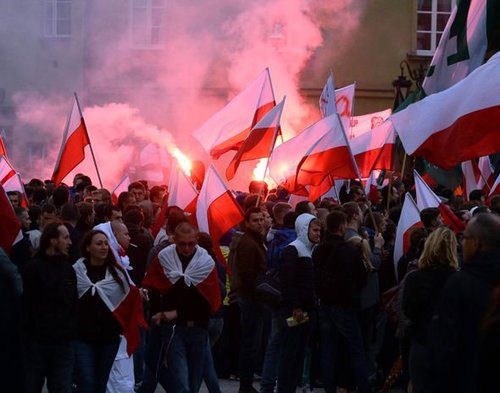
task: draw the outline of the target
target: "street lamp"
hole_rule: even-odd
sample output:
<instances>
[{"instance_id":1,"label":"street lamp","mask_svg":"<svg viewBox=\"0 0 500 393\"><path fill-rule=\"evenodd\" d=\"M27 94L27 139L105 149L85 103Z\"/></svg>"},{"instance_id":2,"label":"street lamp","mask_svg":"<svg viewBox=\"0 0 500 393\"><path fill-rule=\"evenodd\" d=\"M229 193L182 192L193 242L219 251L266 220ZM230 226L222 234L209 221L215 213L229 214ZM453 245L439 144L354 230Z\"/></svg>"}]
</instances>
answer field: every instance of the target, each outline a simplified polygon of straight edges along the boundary
<instances>
[{"instance_id":1,"label":"street lamp","mask_svg":"<svg viewBox=\"0 0 500 393\"><path fill-rule=\"evenodd\" d=\"M423 81L425 77L426 69L420 63L418 69L414 70L406 60L402 60L400 64L400 74L397 79L392 82L393 88L394 86L395 98L394 105L393 109L396 109L403 101L407 99L410 94L412 85L414 81L418 90L421 90ZM408 74L411 80L408 79L405 74L405 67Z\"/></svg>"}]
</instances>

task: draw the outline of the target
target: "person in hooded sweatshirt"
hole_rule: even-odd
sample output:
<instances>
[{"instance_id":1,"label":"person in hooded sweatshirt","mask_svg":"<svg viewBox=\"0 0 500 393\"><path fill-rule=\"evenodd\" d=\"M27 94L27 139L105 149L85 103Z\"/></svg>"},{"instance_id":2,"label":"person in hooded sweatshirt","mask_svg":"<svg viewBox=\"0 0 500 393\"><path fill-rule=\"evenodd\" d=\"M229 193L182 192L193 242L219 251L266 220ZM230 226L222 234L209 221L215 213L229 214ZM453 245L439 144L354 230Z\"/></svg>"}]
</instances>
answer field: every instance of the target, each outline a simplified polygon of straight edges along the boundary
<instances>
[{"instance_id":1,"label":"person in hooded sweatshirt","mask_svg":"<svg viewBox=\"0 0 500 393\"><path fill-rule=\"evenodd\" d=\"M488 213L480 213L472 218L465 229L462 240L464 263L461 270L448 279L442 291L440 300L430 328L432 349L431 374L427 382L426 392L435 392L472 393L480 391L481 353L481 344L485 319L492 304L495 287L500 283L500 216ZM481 387L482 391L489 391Z\"/></svg>"},{"instance_id":2,"label":"person in hooded sweatshirt","mask_svg":"<svg viewBox=\"0 0 500 393\"><path fill-rule=\"evenodd\" d=\"M286 324L280 355L278 370L278 393L295 392L304 359L311 324L306 317L316 305L314 286L314 272L312 260L312 252L315 245L320 242L321 228L321 222L313 215L306 212L297 217L295 224L297 239L291 243L283 250L281 264L279 272L282 296L280 311L282 322ZM287 318L292 318L291 322L287 323Z\"/></svg>"}]
</instances>

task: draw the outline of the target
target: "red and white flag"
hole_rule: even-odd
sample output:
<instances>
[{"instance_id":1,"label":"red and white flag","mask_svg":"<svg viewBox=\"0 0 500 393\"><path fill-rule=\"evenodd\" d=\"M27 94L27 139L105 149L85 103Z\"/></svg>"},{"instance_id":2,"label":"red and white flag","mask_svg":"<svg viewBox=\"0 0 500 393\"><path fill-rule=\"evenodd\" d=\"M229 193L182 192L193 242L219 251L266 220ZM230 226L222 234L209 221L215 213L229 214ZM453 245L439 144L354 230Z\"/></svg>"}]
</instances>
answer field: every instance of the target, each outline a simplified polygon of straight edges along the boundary
<instances>
[{"instance_id":1,"label":"red and white flag","mask_svg":"<svg viewBox=\"0 0 500 393\"><path fill-rule=\"evenodd\" d=\"M3 184L16 175L16 172L9 160L4 156L0 156L0 183Z\"/></svg>"},{"instance_id":2,"label":"red and white flag","mask_svg":"<svg viewBox=\"0 0 500 393\"><path fill-rule=\"evenodd\" d=\"M22 180L19 174L15 173L14 175L10 177L4 182L2 184L6 192L12 191L16 191L21 193L22 197L21 206L27 208L29 204L28 205L28 201Z\"/></svg>"},{"instance_id":3,"label":"red and white flag","mask_svg":"<svg viewBox=\"0 0 500 393\"><path fill-rule=\"evenodd\" d=\"M481 175L479 167L476 161L474 159L462 163L461 166L463 175L463 179L464 199L468 201L470 193L474 190L482 188L479 184L481 180Z\"/></svg>"},{"instance_id":4,"label":"red and white flag","mask_svg":"<svg viewBox=\"0 0 500 393\"><path fill-rule=\"evenodd\" d=\"M498 175L495 182L494 183L491 188L491 190L488 196L489 197L491 197L495 195L500 194L500 175Z\"/></svg>"},{"instance_id":5,"label":"red and white flag","mask_svg":"<svg viewBox=\"0 0 500 393\"><path fill-rule=\"evenodd\" d=\"M481 174L480 179L478 184L479 184L485 193L489 193L490 189L495 182L494 169L491 163L489 156L484 156L479 158L478 166Z\"/></svg>"},{"instance_id":6,"label":"red and white flag","mask_svg":"<svg viewBox=\"0 0 500 393\"><path fill-rule=\"evenodd\" d=\"M426 208L438 208L440 212L444 224L449 226L456 232L463 231L465 227L464 223L457 217L449 207L441 201L441 200L431 189L418 173L419 172L414 171L415 187L416 190L417 206L420 211Z\"/></svg>"},{"instance_id":7,"label":"red and white flag","mask_svg":"<svg viewBox=\"0 0 500 393\"><path fill-rule=\"evenodd\" d=\"M387 120L392 113L392 111L389 107L388 109L381 111L364 115L358 116L353 116L350 125L350 129L345 129L349 139L352 139L371 131L379 126Z\"/></svg>"},{"instance_id":8,"label":"red and white flag","mask_svg":"<svg viewBox=\"0 0 500 393\"><path fill-rule=\"evenodd\" d=\"M206 121L202 126L195 130L192 134L200 143L207 152L211 155L213 159L217 159L223 154L231 150L237 150L241 145L257 122L261 120L263 116L275 106L275 101L269 71L267 67L249 86L235 97L223 108Z\"/></svg>"},{"instance_id":9,"label":"red and white flag","mask_svg":"<svg viewBox=\"0 0 500 393\"><path fill-rule=\"evenodd\" d=\"M3 138L0 134L0 155L7 156L7 152L4 142Z\"/></svg>"},{"instance_id":10,"label":"red and white flag","mask_svg":"<svg viewBox=\"0 0 500 393\"><path fill-rule=\"evenodd\" d=\"M119 195L123 192L128 192L128 186L132 183L128 174L125 174L120 180L117 185L113 188L112 193L112 200L115 205L118 203L118 199Z\"/></svg>"},{"instance_id":11,"label":"red and white flag","mask_svg":"<svg viewBox=\"0 0 500 393\"><path fill-rule=\"evenodd\" d=\"M232 228L240 223L244 218L243 212L221 177L213 165L210 165L206 173L204 181L198 197L196 209L196 214L199 230L210 234L214 242L214 249L220 258L221 254L219 244L219 242L223 235ZM220 259L220 261L225 261L225 259Z\"/></svg>"},{"instance_id":12,"label":"red and white flag","mask_svg":"<svg viewBox=\"0 0 500 393\"><path fill-rule=\"evenodd\" d=\"M397 264L403 255L408 252L410 245L410 236L414 228L424 227L420 219L420 212L415 202L409 193L406 193L399 221L397 225L395 242L394 247L394 259L393 257L395 271L397 276ZM398 277L399 281L404 277Z\"/></svg>"},{"instance_id":13,"label":"red and white flag","mask_svg":"<svg viewBox=\"0 0 500 393\"><path fill-rule=\"evenodd\" d=\"M383 123L379 126L372 130L372 132L366 133L355 138L350 141L351 149L359 169L361 177L365 178L369 176L372 170L377 169L383 169L390 170L392 167L393 154L395 141L395 134L393 124L388 121Z\"/></svg>"},{"instance_id":14,"label":"red and white flag","mask_svg":"<svg viewBox=\"0 0 500 393\"><path fill-rule=\"evenodd\" d=\"M370 173L370 175L366 181L365 186L365 194L373 204L377 205L380 201L378 188L377 179L380 175L380 171L376 170L375 170Z\"/></svg>"},{"instance_id":15,"label":"red and white flag","mask_svg":"<svg viewBox=\"0 0 500 393\"><path fill-rule=\"evenodd\" d=\"M23 236L20 225L11 203L6 194L4 188L0 184L0 246L8 255L13 245L23 238Z\"/></svg>"},{"instance_id":16,"label":"red and white flag","mask_svg":"<svg viewBox=\"0 0 500 393\"><path fill-rule=\"evenodd\" d=\"M355 83L335 90L336 111L340 117L346 133L347 135L349 132L350 126L353 113L356 84Z\"/></svg>"},{"instance_id":17,"label":"red and white flag","mask_svg":"<svg viewBox=\"0 0 500 393\"><path fill-rule=\"evenodd\" d=\"M198 195L197 191L185 173L176 165L172 169L170 176L168 188L168 206L176 206L188 213L192 222L196 224L196 207Z\"/></svg>"},{"instance_id":18,"label":"red and white flag","mask_svg":"<svg viewBox=\"0 0 500 393\"><path fill-rule=\"evenodd\" d=\"M85 156L84 148L90 144L89 138L83 117L80 110L76 95L75 95L73 101L72 107L66 126L61 147L52 177L52 181L54 181L57 187L62 181L78 164L84 160Z\"/></svg>"},{"instance_id":19,"label":"red and white flag","mask_svg":"<svg viewBox=\"0 0 500 393\"><path fill-rule=\"evenodd\" d=\"M184 280L185 284L189 286L193 285L200 292L210 305L212 313L218 310L221 304L221 292L215 262L205 249L197 246L195 254L187 266L185 271L176 250L176 245L174 244L162 249L157 257L153 259L147 271L143 281L143 287L156 290L162 293L168 293L169 289L180 280Z\"/></svg>"},{"instance_id":20,"label":"red and white flag","mask_svg":"<svg viewBox=\"0 0 500 393\"><path fill-rule=\"evenodd\" d=\"M307 150L297 166L296 179L296 184L317 186L321 184L328 175L333 179L348 179L357 177L356 170L354 167L345 136L342 131L338 115L332 115L322 119L304 131L302 132L314 135L321 135Z\"/></svg>"},{"instance_id":21,"label":"red and white flag","mask_svg":"<svg viewBox=\"0 0 500 393\"><path fill-rule=\"evenodd\" d=\"M265 114L263 118L255 125L233 158L226 170L226 176L227 180L231 180L234 176L239 166L240 162L254 160L269 157L274 147L277 138L281 133L280 122L285 100L284 98L280 103L271 110Z\"/></svg>"},{"instance_id":22,"label":"red and white flag","mask_svg":"<svg viewBox=\"0 0 500 393\"><path fill-rule=\"evenodd\" d=\"M130 283L128 276L125 272L120 269L116 269L118 276L123 284L123 288L117 283L108 269L104 279L93 284L87 274L87 269L82 257L73 266L77 279L78 296L80 298L89 290L98 295L120 324L123 330L123 334L127 341L127 352L130 357L135 352L141 342L140 327L148 328L143 316L143 311L142 300L137 287Z\"/></svg>"},{"instance_id":23,"label":"red and white flag","mask_svg":"<svg viewBox=\"0 0 500 393\"><path fill-rule=\"evenodd\" d=\"M319 107L322 117L326 117L336 113L336 100L334 84L333 78L333 74L331 72L330 74L320 96L319 103Z\"/></svg>"},{"instance_id":24,"label":"red and white flag","mask_svg":"<svg viewBox=\"0 0 500 393\"><path fill-rule=\"evenodd\" d=\"M500 52L496 52L489 61L474 71L464 79L446 90L426 97L390 117L407 153L411 155L420 156L440 167L448 169L472 158L491 154L500 151L500 83Z\"/></svg>"}]
</instances>

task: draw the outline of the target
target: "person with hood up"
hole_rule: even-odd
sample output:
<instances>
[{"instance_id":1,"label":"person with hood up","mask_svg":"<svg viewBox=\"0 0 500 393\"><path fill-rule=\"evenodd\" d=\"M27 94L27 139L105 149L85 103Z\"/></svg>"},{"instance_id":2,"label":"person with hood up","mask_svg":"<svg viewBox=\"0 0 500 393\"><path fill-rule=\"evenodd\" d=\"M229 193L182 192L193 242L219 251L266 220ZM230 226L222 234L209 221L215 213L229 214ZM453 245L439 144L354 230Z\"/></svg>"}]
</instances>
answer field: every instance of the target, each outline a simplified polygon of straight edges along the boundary
<instances>
[{"instance_id":1,"label":"person with hood up","mask_svg":"<svg viewBox=\"0 0 500 393\"><path fill-rule=\"evenodd\" d=\"M314 270L312 260L312 250L320 240L321 232L321 222L313 215L305 212L297 217L295 224L297 239L288 245L283 251L280 269L280 278L282 297L281 312L282 322L287 324L284 334L278 369L278 393L295 392L296 387L303 363L310 329L310 323L307 316L316 305L314 286Z\"/></svg>"}]
</instances>

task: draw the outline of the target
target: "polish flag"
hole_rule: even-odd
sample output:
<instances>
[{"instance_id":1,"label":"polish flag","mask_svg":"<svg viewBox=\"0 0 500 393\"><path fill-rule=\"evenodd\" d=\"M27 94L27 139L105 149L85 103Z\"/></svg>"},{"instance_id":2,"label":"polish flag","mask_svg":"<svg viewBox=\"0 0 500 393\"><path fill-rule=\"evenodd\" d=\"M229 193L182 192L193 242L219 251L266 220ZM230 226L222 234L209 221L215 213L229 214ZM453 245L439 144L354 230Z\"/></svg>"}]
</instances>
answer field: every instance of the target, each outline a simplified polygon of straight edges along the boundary
<instances>
[{"instance_id":1,"label":"polish flag","mask_svg":"<svg viewBox=\"0 0 500 393\"><path fill-rule=\"evenodd\" d=\"M280 103L271 110L265 114L263 118L253 127L250 133L241 146L233 158L226 170L226 176L227 180L231 180L234 176L239 166L240 162L254 160L269 157L274 147L278 135L281 135L280 120L284 105L284 98Z\"/></svg>"},{"instance_id":2,"label":"polish flag","mask_svg":"<svg viewBox=\"0 0 500 393\"><path fill-rule=\"evenodd\" d=\"M167 293L179 280L183 280L187 286L193 285L203 296L210 305L212 313L217 311L221 304L221 292L215 262L205 249L196 245L196 250L194 255L184 270L176 250L176 245L174 244L165 248L159 252L158 256L154 258L147 270L143 282L143 287L155 290L163 294Z\"/></svg>"},{"instance_id":3,"label":"polish flag","mask_svg":"<svg viewBox=\"0 0 500 393\"><path fill-rule=\"evenodd\" d=\"M196 225L196 208L198 196L198 192L184 172L176 165L172 170L169 181L168 190L169 190L167 202L168 206L176 206L182 209L185 213L189 214L189 220Z\"/></svg>"},{"instance_id":4,"label":"polish flag","mask_svg":"<svg viewBox=\"0 0 500 393\"><path fill-rule=\"evenodd\" d=\"M202 126L195 130L192 134L200 143L207 152L211 155L213 159L217 159L223 154L231 150L238 150L252 129L262 118L267 113L275 106L275 101L270 76L269 70L267 67L257 79L252 82L249 86L235 97L223 108L206 121Z\"/></svg>"},{"instance_id":5,"label":"polish flag","mask_svg":"<svg viewBox=\"0 0 500 393\"><path fill-rule=\"evenodd\" d=\"M495 181L494 170L491 164L490 158L488 156L484 156L479 158L478 166L482 176L480 176L479 184L485 193L489 192Z\"/></svg>"},{"instance_id":6,"label":"polish flag","mask_svg":"<svg viewBox=\"0 0 500 393\"><path fill-rule=\"evenodd\" d=\"M81 257L73 266L76 274L78 295L80 299L87 291L96 292L113 315L120 324L123 330L123 334L127 341L127 352L130 357L139 346L141 341L140 331L140 327L147 328L143 315L142 299L136 286L131 283L127 273L121 269L116 269L118 276L123 284L124 288L119 285L108 270L104 279L96 283L92 283L87 274L87 269Z\"/></svg>"},{"instance_id":7,"label":"polish flag","mask_svg":"<svg viewBox=\"0 0 500 393\"><path fill-rule=\"evenodd\" d=\"M491 190L488 196L489 198L495 195L500 194L500 175L498 175L495 182L494 183L491 188Z\"/></svg>"},{"instance_id":8,"label":"polish flag","mask_svg":"<svg viewBox=\"0 0 500 393\"><path fill-rule=\"evenodd\" d=\"M374 171L371 171L370 175L366 181L365 186L365 194L373 204L377 204L380 202L377 181L377 179L380 174L380 171Z\"/></svg>"},{"instance_id":9,"label":"polish flag","mask_svg":"<svg viewBox=\"0 0 500 393\"><path fill-rule=\"evenodd\" d=\"M214 166L210 165L206 173L204 181L198 197L196 208L196 216L199 229L201 231L209 233L213 240L215 245L214 249L220 259L222 254L220 251L219 242L223 235L232 228L240 223L244 218L243 212ZM222 257L219 261L226 261Z\"/></svg>"},{"instance_id":10,"label":"polish flag","mask_svg":"<svg viewBox=\"0 0 500 393\"><path fill-rule=\"evenodd\" d=\"M17 218L13 208L2 185L0 185L0 246L8 255L13 245L23 238L23 235Z\"/></svg>"},{"instance_id":11,"label":"polish flag","mask_svg":"<svg viewBox=\"0 0 500 393\"><path fill-rule=\"evenodd\" d=\"M320 96L319 102L319 106L322 117L326 117L336 113L336 100L333 76L332 72L329 76Z\"/></svg>"},{"instance_id":12,"label":"polish flag","mask_svg":"<svg viewBox=\"0 0 500 393\"><path fill-rule=\"evenodd\" d=\"M444 224L449 226L456 232L463 231L465 227L464 223L457 217L447 205L443 203L440 199L431 189L418 173L419 172L414 171L415 187L416 190L417 206L420 211L426 208L430 208L431 207L439 209Z\"/></svg>"},{"instance_id":13,"label":"polish flag","mask_svg":"<svg viewBox=\"0 0 500 393\"><path fill-rule=\"evenodd\" d=\"M478 68L464 79L446 90L429 96L390 117L407 153L411 155L420 156L440 167L449 169L460 163L476 157L487 155L500 151L500 83L500 51L490 58L488 62Z\"/></svg>"},{"instance_id":14,"label":"polish flag","mask_svg":"<svg viewBox=\"0 0 500 393\"><path fill-rule=\"evenodd\" d=\"M470 193L474 190L483 188L478 184L481 180L481 175L479 167L475 160L470 160L462 163L461 166L463 175L464 197L465 200L468 200Z\"/></svg>"},{"instance_id":15,"label":"polish flag","mask_svg":"<svg viewBox=\"0 0 500 393\"><path fill-rule=\"evenodd\" d=\"M346 129L346 133L348 134L348 138L352 139L371 131L379 126L387 120L392 113L392 111L389 107L388 109L381 111L359 116L353 116L350 125L350 129Z\"/></svg>"},{"instance_id":16,"label":"polish flag","mask_svg":"<svg viewBox=\"0 0 500 393\"><path fill-rule=\"evenodd\" d=\"M345 130L346 134L349 132L353 111L354 105L354 101L356 85L355 83L335 90L336 110L340 117Z\"/></svg>"},{"instance_id":17,"label":"polish flag","mask_svg":"<svg viewBox=\"0 0 500 393\"><path fill-rule=\"evenodd\" d=\"M0 156L0 183L3 184L16 175L16 172L9 160L4 156Z\"/></svg>"},{"instance_id":18,"label":"polish flag","mask_svg":"<svg viewBox=\"0 0 500 393\"><path fill-rule=\"evenodd\" d=\"M17 191L21 193L22 195L21 207L27 208L29 204L28 205L28 201L22 180L19 174L15 173L14 175L10 177L4 182L2 184L6 192L13 191Z\"/></svg>"},{"instance_id":19,"label":"polish flag","mask_svg":"<svg viewBox=\"0 0 500 393\"><path fill-rule=\"evenodd\" d=\"M62 143L58 158L55 167L52 177L52 181L54 181L57 187L62 181L78 164L84 160L85 156L84 147L90 144L90 142L84 120L80 110L76 95L75 94L70 114L67 121Z\"/></svg>"},{"instance_id":20,"label":"polish flag","mask_svg":"<svg viewBox=\"0 0 500 393\"><path fill-rule=\"evenodd\" d=\"M373 169L383 169L390 170L392 167L394 144L396 139L393 125L389 121L383 123L371 132L358 136L350 141L352 153L354 156L362 178L368 177Z\"/></svg>"},{"instance_id":21,"label":"polish flag","mask_svg":"<svg viewBox=\"0 0 500 393\"><path fill-rule=\"evenodd\" d=\"M118 203L118 199L119 195L123 192L128 192L128 186L132 183L128 174L125 174L120 180L117 185L113 188L112 193L112 200L115 205Z\"/></svg>"},{"instance_id":22,"label":"polish flag","mask_svg":"<svg viewBox=\"0 0 500 393\"><path fill-rule=\"evenodd\" d=\"M394 248L394 259L393 257L395 271L397 276L397 264L403 255L408 252L410 245L410 236L414 228L420 228L424 226L420 220L420 212L415 202L409 193L406 193L399 221L397 227ZM398 281L402 279L402 277L398 277Z\"/></svg>"},{"instance_id":23,"label":"polish flag","mask_svg":"<svg viewBox=\"0 0 500 393\"><path fill-rule=\"evenodd\" d=\"M297 166L296 179L297 184L317 186L321 184L328 175L335 179L348 179L356 177L356 171L344 136L342 130L338 115L332 115L322 119L304 131L312 135L321 136L310 145Z\"/></svg>"},{"instance_id":24,"label":"polish flag","mask_svg":"<svg viewBox=\"0 0 500 393\"><path fill-rule=\"evenodd\" d=\"M7 151L2 137L0 135L0 155L7 156Z\"/></svg>"}]
</instances>

